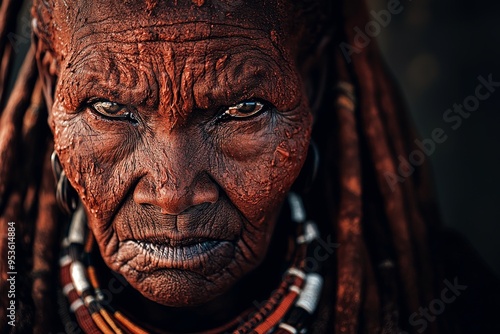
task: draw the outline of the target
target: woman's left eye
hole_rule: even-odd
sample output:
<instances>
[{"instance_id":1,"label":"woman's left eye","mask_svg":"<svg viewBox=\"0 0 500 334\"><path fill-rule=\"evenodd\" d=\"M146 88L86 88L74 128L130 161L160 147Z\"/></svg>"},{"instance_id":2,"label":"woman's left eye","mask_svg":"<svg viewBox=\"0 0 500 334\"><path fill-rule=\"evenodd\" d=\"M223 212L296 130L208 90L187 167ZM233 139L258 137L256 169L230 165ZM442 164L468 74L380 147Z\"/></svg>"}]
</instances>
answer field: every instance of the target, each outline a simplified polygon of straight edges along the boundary
<instances>
[{"instance_id":1,"label":"woman's left eye","mask_svg":"<svg viewBox=\"0 0 500 334\"><path fill-rule=\"evenodd\" d=\"M89 104L93 110L106 118L121 120L126 120L135 121L134 115L131 112L127 106L113 102L109 101L100 101Z\"/></svg>"},{"instance_id":2,"label":"woman's left eye","mask_svg":"<svg viewBox=\"0 0 500 334\"><path fill-rule=\"evenodd\" d=\"M228 108L222 113L221 117L222 119L233 118L247 118L253 116L266 109L266 104L256 101L245 101L233 106Z\"/></svg>"}]
</instances>

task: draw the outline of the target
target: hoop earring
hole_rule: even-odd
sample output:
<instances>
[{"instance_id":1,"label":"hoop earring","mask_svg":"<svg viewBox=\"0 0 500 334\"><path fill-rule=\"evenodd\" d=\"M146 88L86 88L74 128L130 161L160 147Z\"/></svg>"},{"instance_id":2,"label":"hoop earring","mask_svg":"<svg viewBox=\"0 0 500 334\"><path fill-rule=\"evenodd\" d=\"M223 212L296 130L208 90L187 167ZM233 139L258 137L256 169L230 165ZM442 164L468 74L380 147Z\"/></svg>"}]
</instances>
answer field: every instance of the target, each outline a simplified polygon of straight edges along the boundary
<instances>
[{"instance_id":1,"label":"hoop earring","mask_svg":"<svg viewBox=\"0 0 500 334\"><path fill-rule=\"evenodd\" d=\"M301 194L305 194L311 189L319 169L320 159L319 151L313 139L311 139L308 150L307 156L301 171L292 188L296 192Z\"/></svg>"},{"instance_id":2,"label":"hoop earring","mask_svg":"<svg viewBox=\"0 0 500 334\"><path fill-rule=\"evenodd\" d=\"M77 207L78 199L76 192L71 186L60 163L60 161L55 151L51 154L51 163L52 169L56 184L56 200L58 205L62 211L69 215L71 215L75 211Z\"/></svg>"}]
</instances>

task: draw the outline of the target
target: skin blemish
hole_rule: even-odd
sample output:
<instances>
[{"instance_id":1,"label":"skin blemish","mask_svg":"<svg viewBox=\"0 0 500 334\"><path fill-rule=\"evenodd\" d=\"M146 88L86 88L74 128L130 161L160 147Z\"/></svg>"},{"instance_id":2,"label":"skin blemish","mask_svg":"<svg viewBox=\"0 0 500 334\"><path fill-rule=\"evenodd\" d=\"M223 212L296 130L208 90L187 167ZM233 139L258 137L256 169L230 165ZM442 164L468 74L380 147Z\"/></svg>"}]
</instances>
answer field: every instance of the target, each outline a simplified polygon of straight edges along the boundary
<instances>
[{"instance_id":1,"label":"skin blemish","mask_svg":"<svg viewBox=\"0 0 500 334\"><path fill-rule=\"evenodd\" d=\"M152 11L157 5L158 4L158 0L146 0L146 4L147 8L148 11Z\"/></svg>"},{"instance_id":2,"label":"skin blemish","mask_svg":"<svg viewBox=\"0 0 500 334\"><path fill-rule=\"evenodd\" d=\"M274 30L272 30L270 34L270 36L272 41L275 45L279 45L278 40L278 35L276 31Z\"/></svg>"},{"instance_id":3,"label":"skin blemish","mask_svg":"<svg viewBox=\"0 0 500 334\"><path fill-rule=\"evenodd\" d=\"M199 7L203 6L205 2L205 0L192 0L193 4L194 4Z\"/></svg>"},{"instance_id":4,"label":"skin blemish","mask_svg":"<svg viewBox=\"0 0 500 334\"><path fill-rule=\"evenodd\" d=\"M229 55L223 55L222 57L218 59L215 69L218 71L222 70L226 65L226 63L229 57Z\"/></svg>"},{"instance_id":5,"label":"skin blemish","mask_svg":"<svg viewBox=\"0 0 500 334\"><path fill-rule=\"evenodd\" d=\"M290 154L284 147L280 146L283 144L279 144L281 145L279 146L276 148L276 152L280 153L282 155L286 158L289 158L290 156Z\"/></svg>"},{"instance_id":6,"label":"skin blemish","mask_svg":"<svg viewBox=\"0 0 500 334\"><path fill-rule=\"evenodd\" d=\"M287 143L283 141L276 148L273 155L273 159L271 163L271 166L278 166L283 163L290 158L290 153L288 148L287 147Z\"/></svg>"},{"instance_id":7,"label":"skin blemish","mask_svg":"<svg viewBox=\"0 0 500 334\"><path fill-rule=\"evenodd\" d=\"M94 235L105 264L117 271L146 299L168 307L183 307L208 304L227 293L265 260L284 197L299 174L306 156L312 126L300 72L291 55L284 55L284 50L295 50L295 45L287 45L281 31L270 32L269 22L281 19L277 11L263 12L253 4L244 10L235 9L231 19L213 18L214 9L226 5L236 8L242 6L230 1L185 1L174 7L172 0L164 2L149 0L151 12L141 15L132 7L115 2L117 17L108 20L107 31L99 31L103 25L62 30L54 34L56 48L59 43L70 50L57 81L55 101L51 113L55 145L61 161L72 160L63 167L88 214L88 224ZM137 124L107 115L115 112L110 109L100 114L91 110L97 101L105 106L117 104L134 114ZM79 13L94 20L107 19L106 10ZM253 114L248 107L257 102L267 107ZM233 113L223 121L217 121L220 114L233 106ZM109 3L105 1L97 6L103 10ZM116 259L123 259L123 265L117 266ZM126 34L120 33L118 28L126 30Z\"/></svg>"}]
</instances>

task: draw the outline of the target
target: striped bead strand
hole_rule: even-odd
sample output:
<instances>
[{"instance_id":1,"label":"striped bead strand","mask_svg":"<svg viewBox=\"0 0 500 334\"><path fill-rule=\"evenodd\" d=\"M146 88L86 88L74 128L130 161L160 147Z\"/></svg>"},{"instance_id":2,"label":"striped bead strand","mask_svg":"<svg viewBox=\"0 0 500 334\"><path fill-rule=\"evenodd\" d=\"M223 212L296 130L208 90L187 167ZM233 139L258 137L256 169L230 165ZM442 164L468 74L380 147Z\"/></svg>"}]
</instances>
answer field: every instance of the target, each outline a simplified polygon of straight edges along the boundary
<instances>
[{"instance_id":1,"label":"striped bead strand","mask_svg":"<svg viewBox=\"0 0 500 334\"><path fill-rule=\"evenodd\" d=\"M275 332L277 334L288 334L305 333L311 319L316 309L321 293L323 282L322 276L317 272L308 271L304 278L305 285L293 307L284 319L279 325ZM300 246L306 243L307 247L306 256L304 261L309 258L315 258L315 250L320 246L318 242L320 234L315 223L311 221L305 222L305 214L292 214L292 218L296 223L303 224L302 233L299 233L296 240L296 244ZM302 202L297 195L292 195L291 202L292 211L305 212ZM320 268L315 268L318 272Z\"/></svg>"},{"instance_id":2,"label":"striped bead strand","mask_svg":"<svg viewBox=\"0 0 500 334\"><path fill-rule=\"evenodd\" d=\"M236 328L233 332L238 334L255 333L261 334L270 333L305 333L307 325L315 310L320 296L323 278L316 272L308 271L306 267L307 258L313 256L313 252L316 248L319 237L318 229L314 223L306 220L305 211L300 197L290 192L288 199L291 211L291 220L296 223L297 229L294 254L291 266L285 273L281 284L271 295L267 302L246 322ZM60 261L61 273L61 281L63 285L63 293L69 299L70 307L82 329L87 333L120 333L144 334L148 332L135 324L109 304L100 305L104 298L100 288L91 255L95 242L91 233L87 231L85 214L80 203L75 213L70 224L67 237L63 241L63 249ZM231 326L227 324L219 329L211 330L207 333L226 333Z\"/></svg>"}]
</instances>

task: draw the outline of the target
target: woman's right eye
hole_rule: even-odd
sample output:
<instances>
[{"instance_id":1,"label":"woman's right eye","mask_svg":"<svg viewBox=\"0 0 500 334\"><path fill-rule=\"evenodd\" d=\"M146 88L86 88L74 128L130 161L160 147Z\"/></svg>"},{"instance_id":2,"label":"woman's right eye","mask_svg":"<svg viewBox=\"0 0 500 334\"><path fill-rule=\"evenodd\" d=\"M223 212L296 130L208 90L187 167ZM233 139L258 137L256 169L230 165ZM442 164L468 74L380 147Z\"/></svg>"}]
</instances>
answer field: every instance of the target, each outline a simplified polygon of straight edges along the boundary
<instances>
[{"instance_id":1,"label":"woman's right eye","mask_svg":"<svg viewBox=\"0 0 500 334\"><path fill-rule=\"evenodd\" d=\"M97 101L89 104L93 111L107 119L116 120L127 120L136 123L137 121L133 114L127 106L113 102L109 101Z\"/></svg>"}]
</instances>

